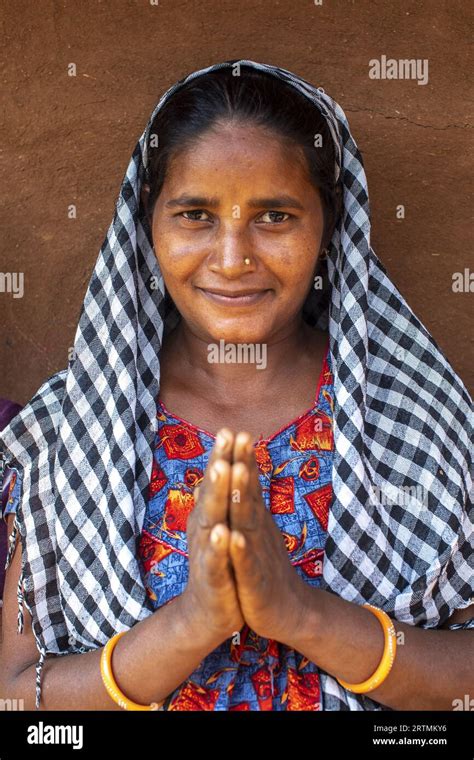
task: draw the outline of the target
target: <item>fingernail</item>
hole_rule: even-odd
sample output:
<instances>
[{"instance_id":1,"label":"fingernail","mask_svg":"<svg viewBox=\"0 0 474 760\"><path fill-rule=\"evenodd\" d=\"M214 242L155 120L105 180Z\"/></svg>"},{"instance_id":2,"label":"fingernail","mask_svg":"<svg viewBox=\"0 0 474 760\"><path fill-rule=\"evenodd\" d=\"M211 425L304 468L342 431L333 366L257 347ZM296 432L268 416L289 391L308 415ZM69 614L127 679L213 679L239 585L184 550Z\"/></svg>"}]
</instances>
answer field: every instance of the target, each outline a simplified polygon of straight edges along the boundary
<instances>
[{"instance_id":1,"label":"fingernail","mask_svg":"<svg viewBox=\"0 0 474 760\"><path fill-rule=\"evenodd\" d=\"M211 534L211 540L214 545L218 545L221 543L222 537L222 533L219 527L215 526L212 531Z\"/></svg>"},{"instance_id":2,"label":"fingernail","mask_svg":"<svg viewBox=\"0 0 474 760\"><path fill-rule=\"evenodd\" d=\"M213 483L214 483L218 480L219 474L219 472L213 467L211 467L210 474L210 478Z\"/></svg>"},{"instance_id":3,"label":"fingernail","mask_svg":"<svg viewBox=\"0 0 474 760\"><path fill-rule=\"evenodd\" d=\"M219 432L216 437L216 441L217 447L220 451L224 452L226 451L229 444L229 442L227 438L223 433Z\"/></svg>"}]
</instances>

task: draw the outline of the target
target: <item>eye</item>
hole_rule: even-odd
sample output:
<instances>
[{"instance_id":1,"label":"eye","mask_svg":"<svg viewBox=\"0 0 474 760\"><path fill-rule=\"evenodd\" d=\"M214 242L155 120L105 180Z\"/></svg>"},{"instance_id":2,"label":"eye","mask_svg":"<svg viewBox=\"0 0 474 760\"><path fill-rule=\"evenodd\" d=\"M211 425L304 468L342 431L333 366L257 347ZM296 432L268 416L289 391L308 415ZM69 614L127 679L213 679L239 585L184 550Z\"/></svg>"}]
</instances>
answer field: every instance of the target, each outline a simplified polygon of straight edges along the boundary
<instances>
[{"instance_id":1,"label":"eye","mask_svg":"<svg viewBox=\"0 0 474 760\"><path fill-rule=\"evenodd\" d=\"M287 221L292 215L286 212L276 211L267 211L262 215L261 219L266 216L269 215L276 215L277 217L281 217L285 216L288 218L286 219L274 219L270 222L264 221L264 223L276 223L278 224Z\"/></svg>"},{"instance_id":2,"label":"eye","mask_svg":"<svg viewBox=\"0 0 474 760\"><path fill-rule=\"evenodd\" d=\"M195 214L199 215L200 214L206 214L207 216L207 212L201 209L197 209L189 211L182 212L177 216L181 216L185 219L189 221L207 221L210 219L199 218L193 217L189 218L184 215L188 214L192 214L191 215Z\"/></svg>"}]
</instances>

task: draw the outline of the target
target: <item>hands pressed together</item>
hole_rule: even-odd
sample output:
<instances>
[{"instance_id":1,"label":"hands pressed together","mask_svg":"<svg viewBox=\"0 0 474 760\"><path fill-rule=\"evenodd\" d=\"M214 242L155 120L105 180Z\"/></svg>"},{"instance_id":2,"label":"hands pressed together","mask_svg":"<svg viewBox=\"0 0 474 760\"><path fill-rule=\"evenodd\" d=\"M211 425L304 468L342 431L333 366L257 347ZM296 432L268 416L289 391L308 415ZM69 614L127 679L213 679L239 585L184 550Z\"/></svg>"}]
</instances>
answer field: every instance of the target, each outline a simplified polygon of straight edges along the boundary
<instances>
[{"instance_id":1,"label":"hands pressed together","mask_svg":"<svg viewBox=\"0 0 474 760\"><path fill-rule=\"evenodd\" d=\"M218 434L201 485L194 490L195 506L188 519L187 532L190 568L189 579L185 594L194 614L199 616L203 624L224 639L239 631L245 623L260 636L285 643L297 628L304 609L304 602L307 586L290 562L283 536L264 504L259 482L257 464L250 434L243 432L235 433L223 427Z\"/></svg>"}]
</instances>

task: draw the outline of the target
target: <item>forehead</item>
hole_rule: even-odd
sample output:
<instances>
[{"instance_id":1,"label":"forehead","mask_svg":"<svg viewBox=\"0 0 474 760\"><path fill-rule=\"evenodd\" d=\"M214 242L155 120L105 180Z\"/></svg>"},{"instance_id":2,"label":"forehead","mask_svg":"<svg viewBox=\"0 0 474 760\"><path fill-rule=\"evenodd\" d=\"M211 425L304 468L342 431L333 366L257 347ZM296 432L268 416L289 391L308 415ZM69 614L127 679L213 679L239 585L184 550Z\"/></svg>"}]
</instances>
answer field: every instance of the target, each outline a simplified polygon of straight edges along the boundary
<instances>
[{"instance_id":1,"label":"forehead","mask_svg":"<svg viewBox=\"0 0 474 760\"><path fill-rule=\"evenodd\" d=\"M176 151L169 162L165 184L170 188L184 182L224 182L231 179L255 183L283 181L287 184L309 183L309 174L306 158L302 148L279 134L261 126L239 122L218 123L211 129L195 138L191 143Z\"/></svg>"}]
</instances>

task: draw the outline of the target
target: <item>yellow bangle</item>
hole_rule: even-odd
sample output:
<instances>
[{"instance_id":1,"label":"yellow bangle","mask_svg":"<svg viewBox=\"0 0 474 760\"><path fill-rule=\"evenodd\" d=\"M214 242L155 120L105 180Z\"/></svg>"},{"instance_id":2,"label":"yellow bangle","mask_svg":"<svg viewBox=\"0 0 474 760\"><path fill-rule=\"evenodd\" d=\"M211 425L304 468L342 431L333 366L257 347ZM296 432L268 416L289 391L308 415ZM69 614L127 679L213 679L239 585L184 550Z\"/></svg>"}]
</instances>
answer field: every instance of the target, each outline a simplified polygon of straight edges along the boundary
<instances>
[{"instance_id":1,"label":"yellow bangle","mask_svg":"<svg viewBox=\"0 0 474 760\"><path fill-rule=\"evenodd\" d=\"M364 604L363 606L370 610L379 620L384 630L384 651L380 662L377 668L371 676L365 681L358 684L351 684L341 679L337 679L340 684L349 691L356 693L363 693L371 691L377 688L387 677L392 667L395 658L396 650L396 631L393 623L390 617L382 610L370 604Z\"/></svg>"},{"instance_id":2,"label":"yellow bangle","mask_svg":"<svg viewBox=\"0 0 474 760\"><path fill-rule=\"evenodd\" d=\"M112 669L111 662L113 649L121 636L126 632L122 631L111 638L107 643L103 649L100 662L100 669L102 678L104 685L112 699L122 708L128 710L142 711L159 710L165 701L151 703L150 705L142 705L134 702L128 699L119 688L115 680Z\"/></svg>"}]
</instances>

